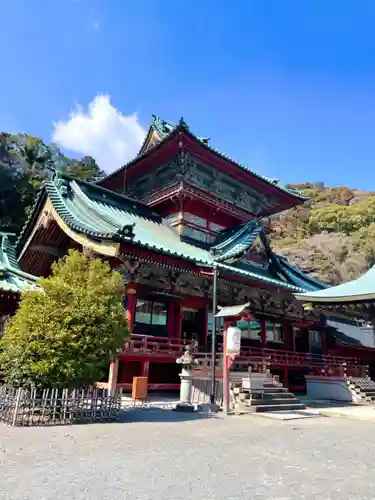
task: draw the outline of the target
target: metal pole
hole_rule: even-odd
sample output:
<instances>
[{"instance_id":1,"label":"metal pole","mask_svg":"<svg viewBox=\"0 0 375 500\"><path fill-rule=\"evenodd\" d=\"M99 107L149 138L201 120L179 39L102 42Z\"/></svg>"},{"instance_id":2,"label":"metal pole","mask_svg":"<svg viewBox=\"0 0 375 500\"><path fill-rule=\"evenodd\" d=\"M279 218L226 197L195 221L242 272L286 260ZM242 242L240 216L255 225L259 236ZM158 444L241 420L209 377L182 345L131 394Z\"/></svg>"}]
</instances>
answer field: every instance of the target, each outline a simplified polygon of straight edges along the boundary
<instances>
[{"instance_id":1,"label":"metal pole","mask_svg":"<svg viewBox=\"0 0 375 500\"><path fill-rule=\"evenodd\" d=\"M213 271L213 276L212 299L212 335L211 358L211 384L210 403L215 405L216 379L216 322L217 300L217 268L214 264Z\"/></svg>"}]
</instances>

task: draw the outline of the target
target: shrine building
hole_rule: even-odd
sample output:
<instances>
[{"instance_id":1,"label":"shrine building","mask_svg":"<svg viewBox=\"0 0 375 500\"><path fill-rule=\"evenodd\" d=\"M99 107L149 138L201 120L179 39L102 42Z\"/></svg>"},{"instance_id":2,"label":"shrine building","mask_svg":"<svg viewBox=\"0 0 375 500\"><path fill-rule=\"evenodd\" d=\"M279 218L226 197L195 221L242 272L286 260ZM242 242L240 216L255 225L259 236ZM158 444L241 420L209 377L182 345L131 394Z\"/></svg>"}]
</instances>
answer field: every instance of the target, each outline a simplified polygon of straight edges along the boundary
<instances>
[{"instance_id":1,"label":"shrine building","mask_svg":"<svg viewBox=\"0 0 375 500\"><path fill-rule=\"evenodd\" d=\"M21 294L23 291L37 290L36 277L22 271L17 260L16 250L11 241L13 235L4 232L0 232L0 338L1 338L5 321L8 316L14 314Z\"/></svg>"},{"instance_id":2,"label":"shrine building","mask_svg":"<svg viewBox=\"0 0 375 500\"><path fill-rule=\"evenodd\" d=\"M118 388L129 388L135 375L148 375L151 389L175 389L179 387L177 359L188 342L196 338L202 356L211 350L213 269L218 273L217 303L221 306L250 303L251 318L238 321L242 332L242 359L264 358L283 383L293 390L304 390L305 375L316 369L320 370L324 359L324 374L329 377L344 361L349 373L358 373L358 359L343 354L329 335L325 314L307 309L293 295L322 290L326 287L300 270L272 250L268 236L269 216L306 202L306 198L300 193L254 172L212 147L209 139L196 136L182 119L174 126L153 115L146 138L137 156L127 164L97 183L85 182L57 172L51 180L45 182L19 238L8 270L27 283L33 282L29 276L48 276L54 261L66 254L70 248L90 251L121 272L124 278L124 304L132 336L113 364L109 379L102 382ZM219 323L217 335L217 348L220 353L223 331Z\"/></svg>"}]
</instances>

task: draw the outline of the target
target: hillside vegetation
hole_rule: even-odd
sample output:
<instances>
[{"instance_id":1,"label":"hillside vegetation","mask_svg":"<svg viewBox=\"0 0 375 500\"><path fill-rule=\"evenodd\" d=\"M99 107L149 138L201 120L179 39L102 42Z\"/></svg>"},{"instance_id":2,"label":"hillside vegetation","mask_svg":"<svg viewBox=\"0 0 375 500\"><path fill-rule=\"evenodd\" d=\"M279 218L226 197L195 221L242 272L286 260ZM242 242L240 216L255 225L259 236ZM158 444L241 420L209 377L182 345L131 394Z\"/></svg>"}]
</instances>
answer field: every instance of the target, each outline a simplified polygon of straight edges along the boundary
<instances>
[{"instance_id":1,"label":"hillside vegetation","mask_svg":"<svg viewBox=\"0 0 375 500\"><path fill-rule=\"evenodd\" d=\"M0 231L19 234L37 195L41 183L51 177L56 169L84 180L94 180L104 175L92 157L86 156L79 160L67 157L58 149L56 145L44 143L40 138L25 134L11 134L4 132L0 132Z\"/></svg>"},{"instance_id":2,"label":"hillside vegetation","mask_svg":"<svg viewBox=\"0 0 375 500\"><path fill-rule=\"evenodd\" d=\"M318 279L329 284L337 284L360 276L371 266L375 263L375 192L365 192L345 187L338 187L330 188L317 184L306 183L292 186L307 195L311 199L303 205L286 211L276 216L271 219L271 239L273 248L304 270L310 272Z\"/></svg>"}]
</instances>

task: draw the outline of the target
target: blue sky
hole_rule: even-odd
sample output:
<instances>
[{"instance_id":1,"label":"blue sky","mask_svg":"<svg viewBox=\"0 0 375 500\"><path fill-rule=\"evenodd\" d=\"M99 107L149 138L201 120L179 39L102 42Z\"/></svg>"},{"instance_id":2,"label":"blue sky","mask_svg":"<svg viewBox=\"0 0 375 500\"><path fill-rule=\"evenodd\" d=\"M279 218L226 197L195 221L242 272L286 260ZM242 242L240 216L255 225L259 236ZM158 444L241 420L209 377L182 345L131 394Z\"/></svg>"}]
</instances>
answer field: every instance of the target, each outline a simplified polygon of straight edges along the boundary
<instances>
[{"instance_id":1,"label":"blue sky","mask_svg":"<svg viewBox=\"0 0 375 500\"><path fill-rule=\"evenodd\" d=\"M0 128L4 130L26 132L51 140L56 120L66 127L58 135L60 143L77 154L97 154L101 162L108 156L107 169L115 168L119 157L128 159L153 113L176 122L182 115L197 135L210 136L213 145L262 174L288 182L310 180L375 190L375 147L374 134L375 112L375 2L341 0L235 0L193 0L182 2L165 0L0 0L2 61L2 75L0 81ZM99 95L110 96L95 119L90 118L89 105ZM70 112L87 119L70 128ZM106 114L106 105L113 117L103 121L100 117Z\"/></svg>"}]
</instances>

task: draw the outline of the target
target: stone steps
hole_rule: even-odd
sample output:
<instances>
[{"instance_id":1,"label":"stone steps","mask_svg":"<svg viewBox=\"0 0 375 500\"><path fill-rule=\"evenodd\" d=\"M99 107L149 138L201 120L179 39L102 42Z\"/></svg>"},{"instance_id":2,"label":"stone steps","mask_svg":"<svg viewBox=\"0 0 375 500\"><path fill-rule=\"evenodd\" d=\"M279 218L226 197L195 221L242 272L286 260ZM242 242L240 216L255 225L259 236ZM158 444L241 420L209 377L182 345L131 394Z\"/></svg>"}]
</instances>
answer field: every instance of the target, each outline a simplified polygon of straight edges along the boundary
<instances>
[{"instance_id":1,"label":"stone steps","mask_svg":"<svg viewBox=\"0 0 375 500\"><path fill-rule=\"evenodd\" d=\"M361 402L372 404L375 402L375 382L368 378L356 378L348 380L348 386L352 393L359 397Z\"/></svg>"},{"instance_id":2,"label":"stone steps","mask_svg":"<svg viewBox=\"0 0 375 500\"><path fill-rule=\"evenodd\" d=\"M296 410L302 410L306 408L299 400L282 385L277 377L264 376L264 374L251 374L251 383L245 376L242 382L237 381L236 386L233 390L235 401L235 411L260 412L291 411Z\"/></svg>"},{"instance_id":3,"label":"stone steps","mask_svg":"<svg viewBox=\"0 0 375 500\"><path fill-rule=\"evenodd\" d=\"M287 391L283 391L285 392L264 392L263 394L263 398L267 400L280 399L287 399L291 397L295 398L294 397L294 395Z\"/></svg>"},{"instance_id":4,"label":"stone steps","mask_svg":"<svg viewBox=\"0 0 375 500\"><path fill-rule=\"evenodd\" d=\"M282 404L272 405L268 404L266 405L252 406L251 409L256 412L272 412L285 411L302 410L307 409L305 405L301 403L293 403L295 404L289 403L291 404Z\"/></svg>"},{"instance_id":5,"label":"stone steps","mask_svg":"<svg viewBox=\"0 0 375 500\"><path fill-rule=\"evenodd\" d=\"M298 400L297 399L293 397L288 397L290 398L280 399L260 399L252 400L251 405L252 406L260 407L261 406L278 406L291 405L300 404Z\"/></svg>"},{"instance_id":6,"label":"stone steps","mask_svg":"<svg viewBox=\"0 0 375 500\"><path fill-rule=\"evenodd\" d=\"M271 384L269 385L263 385L263 390L267 390L282 391L287 390L283 385L279 384L275 385L277 384L271 385Z\"/></svg>"}]
</instances>

